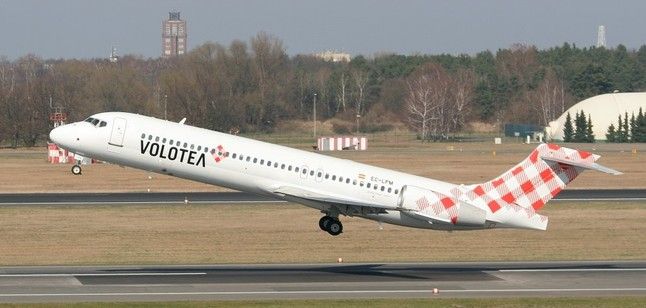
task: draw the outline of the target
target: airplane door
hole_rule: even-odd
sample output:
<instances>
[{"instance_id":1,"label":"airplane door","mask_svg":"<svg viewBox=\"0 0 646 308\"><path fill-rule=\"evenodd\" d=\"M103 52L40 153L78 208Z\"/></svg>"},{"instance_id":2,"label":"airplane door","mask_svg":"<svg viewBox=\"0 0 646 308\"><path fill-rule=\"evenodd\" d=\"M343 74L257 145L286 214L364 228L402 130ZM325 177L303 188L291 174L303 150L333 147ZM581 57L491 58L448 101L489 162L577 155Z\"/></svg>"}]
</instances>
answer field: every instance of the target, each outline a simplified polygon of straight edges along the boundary
<instances>
[{"instance_id":1,"label":"airplane door","mask_svg":"<svg viewBox=\"0 0 646 308\"><path fill-rule=\"evenodd\" d=\"M116 117L113 121L112 131L110 137L108 144L110 145L107 147L113 151L119 151L123 146L123 141L125 133L126 125L126 120L123 118Z\"/></svg>"}]
</instances>

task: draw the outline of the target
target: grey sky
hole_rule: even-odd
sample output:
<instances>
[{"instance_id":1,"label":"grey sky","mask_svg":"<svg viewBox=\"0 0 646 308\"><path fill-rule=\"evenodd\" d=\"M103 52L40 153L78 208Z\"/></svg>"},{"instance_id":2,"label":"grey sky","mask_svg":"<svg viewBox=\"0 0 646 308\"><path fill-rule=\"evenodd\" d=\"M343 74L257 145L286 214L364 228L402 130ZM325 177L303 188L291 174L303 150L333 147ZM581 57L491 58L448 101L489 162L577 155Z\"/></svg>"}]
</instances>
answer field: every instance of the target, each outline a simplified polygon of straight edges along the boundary
<instances>
[{"instance_id":1,"label":"grey sky","mask_svg":"<svg viewBox=\"0 0 646 308\"><path fill-rule=\"evenodd\" d=\"M247 40L262 30L283 40L289 54L311 53L330 49L341 50L354 54L372 55L377 52L416 53L472 53L487 49L494 51L518 42L530 44L543 48L560 45L566 41L582 46L595 45L597 26L602 24L606 26L608 46L623 44L630 48L637 48L646 42L646 1L501 1L376 1L322 0L316 1L294 0L215 1L73 0L45 1L23 0L10 1L0 0L0 30L2 34L0 54L12 59L30 53L47 58L78 58L107 57L111 46L115 44L120 54L134 54L157 58L161 51L161 23L171 9L178 10L188 23L188 39L190 48L209 41L227 44L234 39Z\"/></svg>"}]
</instances>

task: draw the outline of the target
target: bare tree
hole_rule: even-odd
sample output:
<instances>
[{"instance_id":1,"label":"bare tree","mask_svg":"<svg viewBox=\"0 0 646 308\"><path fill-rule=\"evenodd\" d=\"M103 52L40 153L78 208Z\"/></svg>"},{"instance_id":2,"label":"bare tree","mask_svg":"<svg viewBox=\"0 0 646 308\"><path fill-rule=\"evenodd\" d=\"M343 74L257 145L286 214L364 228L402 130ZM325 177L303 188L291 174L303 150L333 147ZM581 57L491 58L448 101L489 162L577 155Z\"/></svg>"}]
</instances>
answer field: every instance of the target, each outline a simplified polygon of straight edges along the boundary
<instances>
[{"instance_id":1,"label":"bare tree","mask_svg":"<svg viewBox=\"0 0 646 308\"><path fill-rule=\"evenodd\" d=\"M565 89L564 82L558 77L554 71L550 69L546 73L544 78L535 91L532 92L533 99L536 101L535 105L540 116L541 125L548 126L550 122L554 120L559 116L564 113L565 101Z\"/></svg>"},{"instance_id":2,"label":"bare tree","mask_svg":"<svg viewBox=\"0 0 646 308\"><path fill-rule=\"evenodd\" d=\"M338 113L341 106L344 113L346 110L346 103L347 79L346 72L342 70L339 79L339 87L337 93L337 105L336 112Z\"/></svg>"},{"instance_id":3,"label":"bare tree","mask_svg":"<svg viewBox=\"0 0 646 308\"><path fill-rule=\"evenodd\" d=\"M452 131L457 131L464 125L464 121L468 116L470 110L470 106L474 98L475 72L471 69L462 69L457 72L452 81L451 91L453 99L451 118Z\"/></svg>"}]
</instances>

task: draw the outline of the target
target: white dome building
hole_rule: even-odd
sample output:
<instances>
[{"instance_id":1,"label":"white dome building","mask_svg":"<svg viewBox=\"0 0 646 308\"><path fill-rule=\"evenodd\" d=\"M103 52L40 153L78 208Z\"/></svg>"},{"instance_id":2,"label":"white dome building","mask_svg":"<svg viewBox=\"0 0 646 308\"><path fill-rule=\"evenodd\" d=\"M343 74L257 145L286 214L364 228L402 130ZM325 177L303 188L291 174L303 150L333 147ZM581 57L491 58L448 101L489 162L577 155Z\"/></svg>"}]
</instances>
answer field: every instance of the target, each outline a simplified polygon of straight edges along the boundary
<instances>
[{"instance_id":1,"label":"white dome building","mask_svg":"<svg viewBox=\"0 0 646 308\"><path fill-rule=\"evenodd\" d=\"M623 122L624 115L627 111L630 120L633 113L637 115L641 107L646 114L646 92L638 92L634 93L615 93L598 95L584 100L572 106L556 120L549 123L545 130L548 139L555 140L563 140L563 130L567 114L570 113L573 124L576 114L583 110L586 116L590 115L592 120L594 136L596 140L606 140L606 135L608 127L613 123L617 127L618 116L621 115Z\"/></svg>"}]
</instances>

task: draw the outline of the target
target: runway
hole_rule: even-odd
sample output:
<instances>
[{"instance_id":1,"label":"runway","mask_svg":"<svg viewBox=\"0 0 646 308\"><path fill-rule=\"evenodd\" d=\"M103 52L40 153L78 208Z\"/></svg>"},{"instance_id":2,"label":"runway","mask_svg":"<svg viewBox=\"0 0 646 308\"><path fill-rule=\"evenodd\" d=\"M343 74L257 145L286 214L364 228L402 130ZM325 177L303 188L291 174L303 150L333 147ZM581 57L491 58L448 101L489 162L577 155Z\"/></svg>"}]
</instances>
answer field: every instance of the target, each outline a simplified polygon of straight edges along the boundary
<instances>
[{"instance_id":1,"label":"runway","mask_svg":"<svg viewBox=\"0 0 646 308\"><path fill-rule=\"evenodd\" d=\"M38 267L0 267L0 302L68 302L91 301L168 301L191 300L270 299L380 298L475 297L519 297L554 296L558 297L646 295L646 261L626 262L602 262L464 263L359 264L259 265L189 265L165 266ZM433 294L433 288L438 288L438 294Z\"/></svg>"},{"instance_id":2,"label":"runway","mask_svg":"<svg viewBox=\"0 0 646 308\"><path fill-rule=\"evenodd\" d=\"M60 205L119 204L149 204L153 203L164 204L177 204L189 202L195 204L222 204L253 203L286 202L278 199L241 192L189 192L185 193L179 192L136 192L134 193L40 193L18 194L0 194L0 205ZM593 189L589 190L563 190L554 200L559 201L646 201L646 189Z\"/></svg>"}]
</instances>

